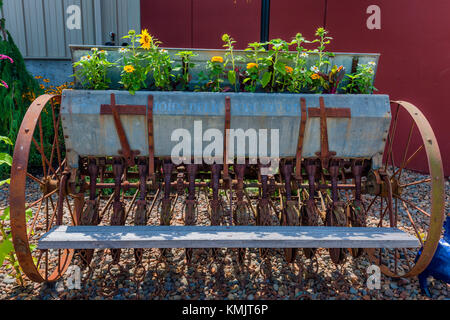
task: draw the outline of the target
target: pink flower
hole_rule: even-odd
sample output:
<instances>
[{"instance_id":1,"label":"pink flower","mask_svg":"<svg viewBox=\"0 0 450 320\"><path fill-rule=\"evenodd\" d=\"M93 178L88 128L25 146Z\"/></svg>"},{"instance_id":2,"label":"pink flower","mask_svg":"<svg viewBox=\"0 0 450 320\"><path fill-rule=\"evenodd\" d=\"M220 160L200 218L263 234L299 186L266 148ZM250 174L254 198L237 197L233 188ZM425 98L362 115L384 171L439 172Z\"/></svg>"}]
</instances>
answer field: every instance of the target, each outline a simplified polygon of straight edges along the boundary
<instances>
[{"instance_id":1,"label":"pink flower","mask_svg":"<svg viewBox=\"0 0 450 320\"><path fill-rule=\"evenodd\" d=\"M2 80L0 80L0 85L5 87L7 90L9 88L7 84L7 83Z\"/></svg>"},{"instance_id":2,"label":"pink flower","mask_svg":"<svg viewBox=\"0 0 450 320\"><path fill-rule=\"evenodd\" d=\"M7 59L11 62L9 63L14 63L14 60L8 56L0 54L0 60L5 60Z\"/></svg>"}]
</instances>

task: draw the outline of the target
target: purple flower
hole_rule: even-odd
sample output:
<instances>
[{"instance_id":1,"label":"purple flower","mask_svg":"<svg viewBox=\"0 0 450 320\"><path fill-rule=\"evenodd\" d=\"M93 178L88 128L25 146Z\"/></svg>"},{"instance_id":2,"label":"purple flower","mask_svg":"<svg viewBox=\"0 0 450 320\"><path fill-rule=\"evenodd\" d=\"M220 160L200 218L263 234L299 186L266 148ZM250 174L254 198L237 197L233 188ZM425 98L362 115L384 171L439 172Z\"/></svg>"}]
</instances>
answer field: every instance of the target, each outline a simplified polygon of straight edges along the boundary
<instances>
[{"instance_id":1,"label":"purple flower","mask_svg":"<svg viewBox=\"0 0 450 320\"><path fill-rule=\"evenodd\" d=\"M5 87L7 90L9 88L7 84L7 83L2 80L0 80L0 85Z\"/></svg>"},{"instance_id":2,"label":"purple flower","mask_svg":"<svg viewBox=\"0 0 450 320\"><path fill-rule=\"evenodd\" d=\"M9 63L14 63L14 60L8 56L1 54L0 55L0 60L7 60L7 59L11 62Z\"/></svg>"}]
</instances>

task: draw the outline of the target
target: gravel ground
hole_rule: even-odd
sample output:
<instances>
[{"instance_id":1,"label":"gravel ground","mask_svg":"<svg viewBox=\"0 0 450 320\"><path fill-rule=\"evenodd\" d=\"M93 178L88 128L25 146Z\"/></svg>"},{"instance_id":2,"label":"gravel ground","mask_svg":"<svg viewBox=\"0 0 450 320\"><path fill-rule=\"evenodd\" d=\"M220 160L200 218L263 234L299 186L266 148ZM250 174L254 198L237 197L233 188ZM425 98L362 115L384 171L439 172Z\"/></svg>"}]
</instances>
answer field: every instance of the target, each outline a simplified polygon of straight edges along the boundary
<instances>
[{"instance_id":1,"label":"gravel ground","mask_svg":"<svg viewBox=\"0 0 450 320\"><path fill-rule=\"evenodd\" d=\"M145 271L135 268L133 250L122 250L120 268L115 266L108 270L108 262L112 261L108 251L96 251L92 264L91 274L88 268L82 271L81 289L64 289L67 284L67 276L56 286L41 285L27 281L24 287L18 286L13 279L8 276L4 267L0 267L0 299L42 299L46 300L75 299L134 299L175 300L246 299L250 300L267 299L359 300L400 299L430 299L421 294L417 278L395 280L381 275L381 289L369 290L366 284L367 276L366 270L371 264L365 254L358 259L354 259L349 255L344 265L337 267L331 262L327 249L319 249L314 260L306 259L304 255L299 254L295 263L290 265L286 264L281 250L270 249L271 258L262 260L257 249L248 249L244 267L237 264L237 250L227 249L220 249L215 260L207 250L195 250L192 263L189 267L184 261L184 249L173 249L165 256L161 256L160 249L145 250L144 260ZM429 189L428 185L413 186L406 199L425 209L429 206L428 199L423 195ZM430 279L430 289L433 299L448 299L450 295L450 285L438 280ZM198 224L205 225L209 224L205 199L203 194L199 202L199 211ZM181 199L177 203L172 224L183 225L183 207ZM0 207L6 207L8 203L8 189L3 186L0 190ZM400 209L399 224L406 229L412 229L404 211ZM28 189L27 201L39 200L38 187ZM407 170L407 181L417 181L427 177ZM449 212L450 194L450 181L446 179L446 212ZM159 219L154 209L151 219L151 224L159 224ZM137 286L136 277L141 278L144 273L144 282ZM73 264L82 266L77 257ZM101 288L114 288L108 291Z\"/></svg>"}]
</instances>

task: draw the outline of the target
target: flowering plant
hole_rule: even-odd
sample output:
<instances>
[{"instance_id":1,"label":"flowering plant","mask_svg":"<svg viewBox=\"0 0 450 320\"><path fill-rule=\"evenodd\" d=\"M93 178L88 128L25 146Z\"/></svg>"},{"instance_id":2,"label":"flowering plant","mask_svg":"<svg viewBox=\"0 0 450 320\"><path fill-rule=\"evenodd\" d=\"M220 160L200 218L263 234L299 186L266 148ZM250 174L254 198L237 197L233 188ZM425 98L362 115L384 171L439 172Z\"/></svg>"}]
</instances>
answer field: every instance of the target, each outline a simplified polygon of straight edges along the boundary
<instances>
[{"instance_id":1,"label":"flowering plant","mask_svg":"<svg viewBox=\"0 0 450 320\"><path fill-rule=\"evenodd\" d=\"M261 82L263 88L267 88L266 90L272 92L276 91L284 86L284 79L290 69L286 69L286 64L281 61L281 58L288 56L287 52L289 51L289 44L285 41L281 39L274 39L264 44L265 45L270 45L271 47L268 52L267 57L264 58L265 63L268 67L268 71L264 73Z\"/></svg>"},{"instance_id":2,"label":"flowering plant","mask_svg":"<svg viewBox=\"0 0 450 320\"><path fill-rule=\"evenodd\" d=\"M207 74L201 72L199 76L200 80L209 80L206 85L200 88L199 89L198 85L196 91L204 90L208 91L210 90L214 92L218 92L222 91L221 84L225 81L221 77L224 73L224 61L223 57L219 56L213 56L209 61L208 59L206 68Z\"/></svg>"},{"instance_id":3,"label":"flowering plant","mask_svg":"<svg viewBox=\"0 0 450 320\"><path fill-rule=\"evenodd\" d=\"M243 81L244 87L245 90L251 92L255 92L258 84L261 83L260 77L261 71L266 67L265 60L261 55L266 51L261 43L256 42L254 43L250 43L245 51L249 53L247 56L252 62L248 63L246 69L246 74L245 72L246 77Z\"/></svg>"},{"instance_id":4,"label":"flowering plant","mask_svg":"<svg viewBox=\"0 0 450 320\"><path fill-rule=\"evenodd\" d=\"M146 50L149 50L152 44L152 37L148 34L147 30L143 30L138 36L134 30L130 30L128 35L122 38L129 39L131 43L128 48L122 48L119 50L122 55L118 62L122 68L120 84L133 95L139 90L147 87L146 81L149 70L148 66L146 64L146 56L144 53L137 50L136 43L140 43L140 47Z\"/></svg>"},{"instance_id":5,"label":"flowering plant","mask_svg":"<svg viewBox=\"0 0 450 320\"><path fill-rule=\"evenodd\" d=\"M9 61L12 65L14 62L12 58L8 56L1 54L0 55L0 61L3 60L9 60ZM9 88L7 83L4 81L0 79L0 86L5 87L7 89Z\"/></svg>"},{"instance_id":6,"label":"flowering plant","mask_svg":"<svg viewBox=\"0 0 450 320\"><path fill-rule=\"evenodd\" d=\"M236 42L234 39L227 34L222 35L222 41L224 41L224 47L227 48L227 52L225 55L226 60L224 66L226 67L230 62L231 64L231 70L228 71L227 76L229 81L232 86L234 86L235 92L238 92L238 86L240 71L238 67L236 65L236 61L240 60L237 56L236 58L233 51L234 49L234 45Z\"/></svg>"},{"instance_id":7,"label":"flowering plant","mask_svg":"<svg viewBox=\"0 0 450 320\"><path fill-rule=\"evenodd\" d=\"M84 56L77 62L74 65L77 69L74 76L82 83L85 88L95 90L104 90L108 89L111 81L107 74L109 69L115 65L107 60L107 52L103 50L98 50L98 48L91 48L91 54Z\"/></svg>"},{"instance_id":8,"label":"flowering plant","mask_svg":"<svg viewBox=\"0 0 450 320\"><path fill-rule=\"evenodd\" d=\"M376 89L373 84L374 70L375 66L375 62L370 62L366 64L358 64L357 69L355 73L346 75L349 79L349 82L344 89L345 89L346 93L352 94L371 94Z\"/></svg>"}]
</instances>

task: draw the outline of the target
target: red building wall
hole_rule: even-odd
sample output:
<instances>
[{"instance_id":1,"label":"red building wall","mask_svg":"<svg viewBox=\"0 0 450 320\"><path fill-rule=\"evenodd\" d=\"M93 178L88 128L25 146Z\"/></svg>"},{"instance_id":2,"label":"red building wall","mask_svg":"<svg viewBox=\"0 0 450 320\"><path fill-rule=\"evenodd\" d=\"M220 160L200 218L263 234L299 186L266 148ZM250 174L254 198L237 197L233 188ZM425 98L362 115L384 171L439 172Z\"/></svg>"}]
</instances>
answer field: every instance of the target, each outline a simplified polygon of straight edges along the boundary
<instances>
[{"instance_id":1,"label":"red building wall","mask_svg":"<svg viewBox=\"0 0 450 320\"><path fill-rule=\"evenodd\" d=\"M375 85L381 93L389 94L392 100L403 100L411 102L420 108L429 121L437 137L441 151L446 176L450 175L450 89L445 88L450 82L450 30L447 17L450 10L450 0L271 0L270 37L290 39L299 31L308 39L314 39L314 32L317 27L325 25L334 39L329 49L334 51L355 52L372 52L381 53L380 64ZM228 33L236 39L238 48L245 48L248 42L259 41L260 33L261 0L141 0L141 19L143 28L147 28L168 47L221 48L222 44L220 38L223 33ZM369 16L366 12L368 5L378 5L381 10L381 30L369 30L366 25ZM399 164L403 146L408 134L410 123L401 121L398 130L400 143L393 148ZM422 171L426 170L426 162L417 160L411 163L410 168ZM410 149L414 151L414 144L419 143L416 135Z\"/></svg>"}]
</instances>

